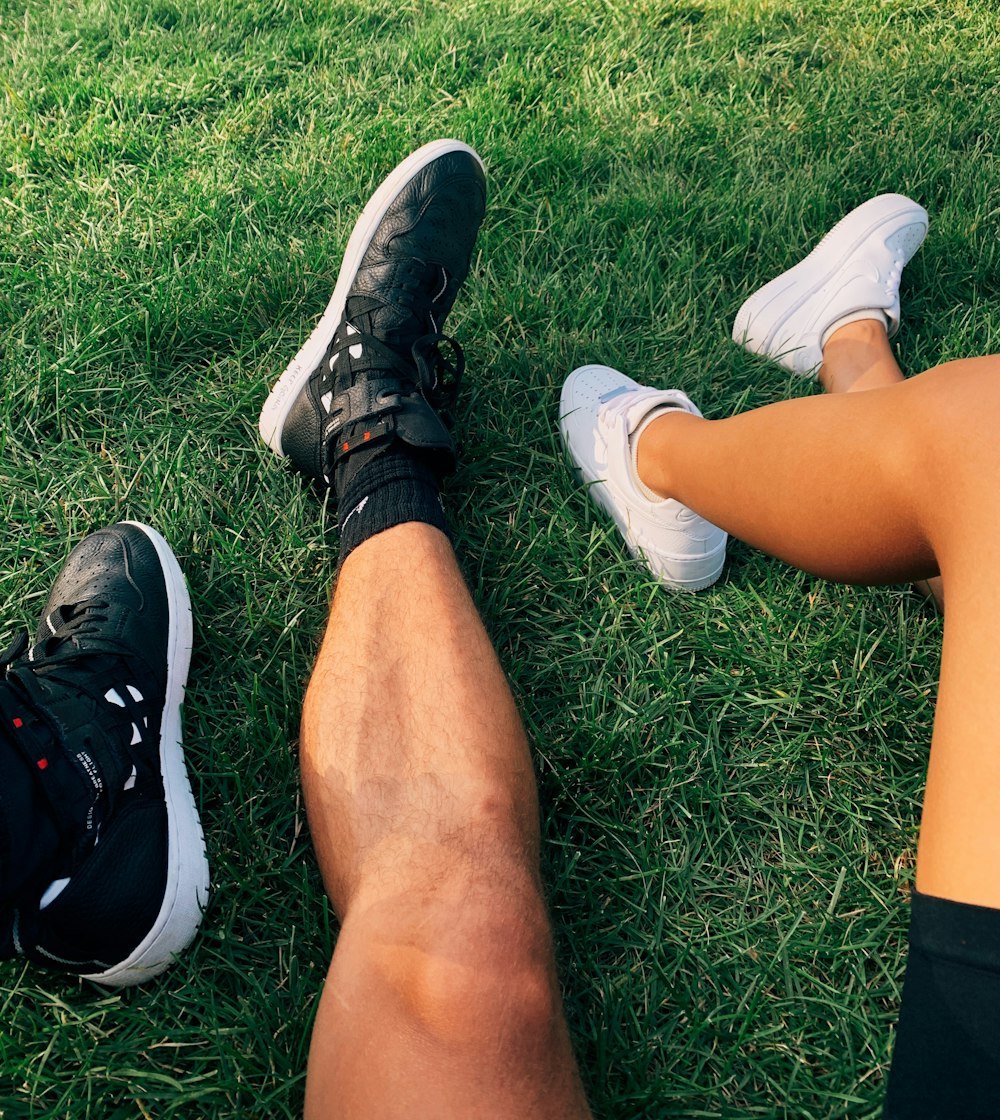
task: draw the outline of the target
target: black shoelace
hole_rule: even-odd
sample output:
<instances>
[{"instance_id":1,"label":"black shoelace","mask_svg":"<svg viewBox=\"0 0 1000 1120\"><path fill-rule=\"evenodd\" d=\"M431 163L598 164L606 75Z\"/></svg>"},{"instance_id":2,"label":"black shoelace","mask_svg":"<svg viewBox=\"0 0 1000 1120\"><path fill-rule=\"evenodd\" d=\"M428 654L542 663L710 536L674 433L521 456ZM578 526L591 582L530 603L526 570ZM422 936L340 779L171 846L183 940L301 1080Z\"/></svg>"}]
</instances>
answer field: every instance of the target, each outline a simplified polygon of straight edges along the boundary
<instances>
[{"instance_id":1,"label":"black shoelace","mask_svg":"<svg viewBox=\"0 0 1000 1120\"><path fill-rule=\"evenodd\" d=\"M465 365L464 353L456 340L438 330L434 315L434 304L446 291L450 282L443 268L414 259L407 263L390 299L369 295L352 296L324 359L322 392L334 391L334 362L354 347L364 346L365 368L397 374L403 384L409 383L437 410L447 409L453 404L459 389ZM374 336L359 325L365 318L387 306L395 308L404 319L411 316L420 326L417 336L408 346L402 338L398 347L392 345L392 339L384 340ZM443 342L451 349L451 361L439 349ZM346 330L349 323L354 333Z\"/></svg>"}]
</instances>

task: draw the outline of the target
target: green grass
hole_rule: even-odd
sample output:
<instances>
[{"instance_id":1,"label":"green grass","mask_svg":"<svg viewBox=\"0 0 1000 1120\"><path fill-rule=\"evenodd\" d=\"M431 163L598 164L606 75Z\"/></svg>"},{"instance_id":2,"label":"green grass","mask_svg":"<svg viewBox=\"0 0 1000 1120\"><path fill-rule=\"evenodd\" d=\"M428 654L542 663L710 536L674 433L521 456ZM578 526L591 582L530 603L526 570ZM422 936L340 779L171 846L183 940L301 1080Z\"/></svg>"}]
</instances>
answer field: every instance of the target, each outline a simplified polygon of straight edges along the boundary
<instances>
[{"instance_id":1,"label":"green grass","mask_svg":"<svg viewBox=\"0 0 1000 1120\"><path fill-rule=\"evenodd\" d=\"M192 587L197 641L186 708L187 743L214 869L214 896L197 944L160 983L117 994L12 963L0 967L0 1115L6 1118L291 1117L300 1114L309 1026L335 934L309 844L295 770L298 712L336 564L326 513L258 443L255 420L264 395L325 305L353 218L383 174L421 142L451 134L476 145L487 163L492 196L473 271L451 323L470 359L459 429L463 465L447 491L462 563L509 674L535 747L543 807L544 859L569 1017L595 1113L608 1118L877 1117L904 961L907 899L937 672L941 625L903 588L870 592L821 583L735 544L724 581L697 598L665 595L623 551L566 472L554 433L559 384L575 363L601 359L652 383L682 385L713 416L810 390L731 346L727 332L743 296L809 246L844 210L885 189L910 193L932 212L931 236L905 276L900 361L909 370L1000 347L996 189L1000 39L992 0L806 0L465 0L323 0L309 5L277 0L0 0L0 486L7 530L0 536L0 618L32 626L57 567L81 534L126 515L155 523L175 548Z\"/></svg>"}]
</instances>

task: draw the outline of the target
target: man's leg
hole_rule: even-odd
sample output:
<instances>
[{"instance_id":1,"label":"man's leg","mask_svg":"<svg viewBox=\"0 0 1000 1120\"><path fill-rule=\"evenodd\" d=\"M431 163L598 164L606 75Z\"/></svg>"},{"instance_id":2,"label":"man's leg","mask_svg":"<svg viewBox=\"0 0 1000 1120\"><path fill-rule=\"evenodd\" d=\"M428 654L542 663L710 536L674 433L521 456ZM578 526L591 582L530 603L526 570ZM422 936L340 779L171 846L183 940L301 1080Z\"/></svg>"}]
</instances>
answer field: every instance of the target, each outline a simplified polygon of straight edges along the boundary
<instances>
[{"instance_id":1,"label":"man's leg","mask_svg":"<svg viewBox=\"0 0 1000 1120\"><path fill-rule=\"evenodd\" d=\"M307 1082L308 1117L567 1117L588 1116L563 1016L539 875L537 802L529 752L510 692L458 570L447 536L438 484L454 463L454 447L436 409L462 372L461 349L440 333L469 265L486 201L482 162L465 144L440 140L418 150L391 173L371 198L352 234L329 310L269 396L261 416L261 432L272 447L337 495L341 566L330 622L306 697L301 736L302 769L310 823L327 889L343 924L315 1024Z\"/></svg>"},{"instance_id":2,"label":"man's leg","mask_svg":"<svg viewBox=\"0 0 1000 1120\"><path fill-rule=\"evenodd\" d=\"M410 522L374 537L353 552L340 574L330 622L306 697L301 745L303 776L310 822L326 885L343 924L317 1017L309 1065L307 1116L578 1117L588 1116L562 1012L538 867L538 812L530 754L509 689L442 532Z\"/></svg>"}]
</instances>

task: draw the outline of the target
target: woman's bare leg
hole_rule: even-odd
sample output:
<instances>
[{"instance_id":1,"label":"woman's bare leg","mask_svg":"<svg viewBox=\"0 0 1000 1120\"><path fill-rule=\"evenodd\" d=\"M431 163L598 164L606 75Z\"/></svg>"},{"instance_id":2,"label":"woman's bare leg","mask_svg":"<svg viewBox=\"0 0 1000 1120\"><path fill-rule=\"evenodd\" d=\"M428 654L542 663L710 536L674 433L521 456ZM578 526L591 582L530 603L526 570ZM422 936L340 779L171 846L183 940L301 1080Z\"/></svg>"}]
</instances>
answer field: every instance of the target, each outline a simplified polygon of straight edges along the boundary
<instances>
[{"instance_id":1,"label":"woman's bare leg","mask_svg":"<svg viewBox=\"0 0 1000 1120\"><path fill-rule=\"evenodd\" d=\"M955 362L886 388L785 401L721 421L706 421L682 412L663 414L646 427L638 446L638 469L643 482L661 495L674 497L739 538L808 571L845 582L890 583L942 575L949 589L941 679L918 854L917 886L921 893L1000 909L1000 656L996 641L996 621L1000 616L1000 590L993 576L1000 561L1000 357Z\"/></svg>"},{"instance_id":2,"label":"woman's bare leg","mask_svg":"<svg viewBox=\"0 0 1000 1120\"><path fill-rule=\"evenodd\" d=\"M864 319L845 325L832 334L823 350L823 362L817 377L828 393L854 392L889 387L905 379L895 358L884 323L878 319Z\"/></svg>"},{"instance_id":3,"label":"woman's bare leg","mask_svg":"<svg viewBox=\"0 0 1000 1120\"><path fill-rule=\"evenodd\" d=\"M823 364L819 372L819 379L826 391L832 393L855 392L888 387L905 379L895 358L883 320L877 319L865 319L846 325L832 334L823 351ZM940 576L916 581L914 587L935 603L939 611L944 610L944 586Z\"/></svg>"}]
</instances>

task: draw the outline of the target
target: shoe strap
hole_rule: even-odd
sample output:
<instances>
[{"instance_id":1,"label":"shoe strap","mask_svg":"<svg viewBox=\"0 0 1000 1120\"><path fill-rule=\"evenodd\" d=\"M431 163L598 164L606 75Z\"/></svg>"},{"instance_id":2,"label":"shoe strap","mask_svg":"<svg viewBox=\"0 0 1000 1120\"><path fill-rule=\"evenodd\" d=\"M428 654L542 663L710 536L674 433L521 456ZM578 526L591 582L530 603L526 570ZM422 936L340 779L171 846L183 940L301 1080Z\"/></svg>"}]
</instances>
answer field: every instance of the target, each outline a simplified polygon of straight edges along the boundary
<instances>
[{"instance_id":1,"label":"shoe strap","mask_svg":"<svg viewBox=\"0 0 1000 1120\"><path fill-rule=\"evenodd\" d=\"M683 410L700 417L701 413L683 392L675 389L661 390L645 387L639 387L634 389L618 389L601 398L601 415L603 423L614 424L620 421L624 422L627 434L631 435L653 412L667 410Z\"/></svg>"},{"instance_id":2,"label":"shoe strap","mask_svg":"<svg viewBox=\"0 0 1000 1120\"><path fill-rule=\"evenodd\" d=\"M132 675L121 671L123 651L110 641L101 641L88 634L86 647L76 649L65 641L67 632L83 633L88 624L75 622L76 616L24 656L29 644L26 633L18 637L0 661L7 674L0 681L0 732L28 764L62 829L72 837L76 851L90 850L102 820L108 815L132 768L138 770L128 743L141 741L155 732L149 726L148 696L137 701L123 680ZM61 649L46 654L45 648L49 642L62 642Z\"/></svg>"},{"instance_id":3,"label":"shoe strap","mask_svg":"<svg viewBox=\"0 0 1000 1120\"><path fill-rule=\"evenodd\" d=\"M372 447L396 437L420 449L441 452L454 463L453 442L436 411L448 408L456 397L464 370L464 354L457 341L438 332L422 336L413 343L409 361L378 338L358 331L348 334L344 319L326 359L331 378L344 376L345 370L334 370L334 362L349 361L353 383L330 399L323 431L327 477L331 479L337 463L360 446ZM441 352L441 343L450 347L453 360L449 361ZM360 345L362 356L354 360L349 352Z\"/></svg>"}]
</instances>

